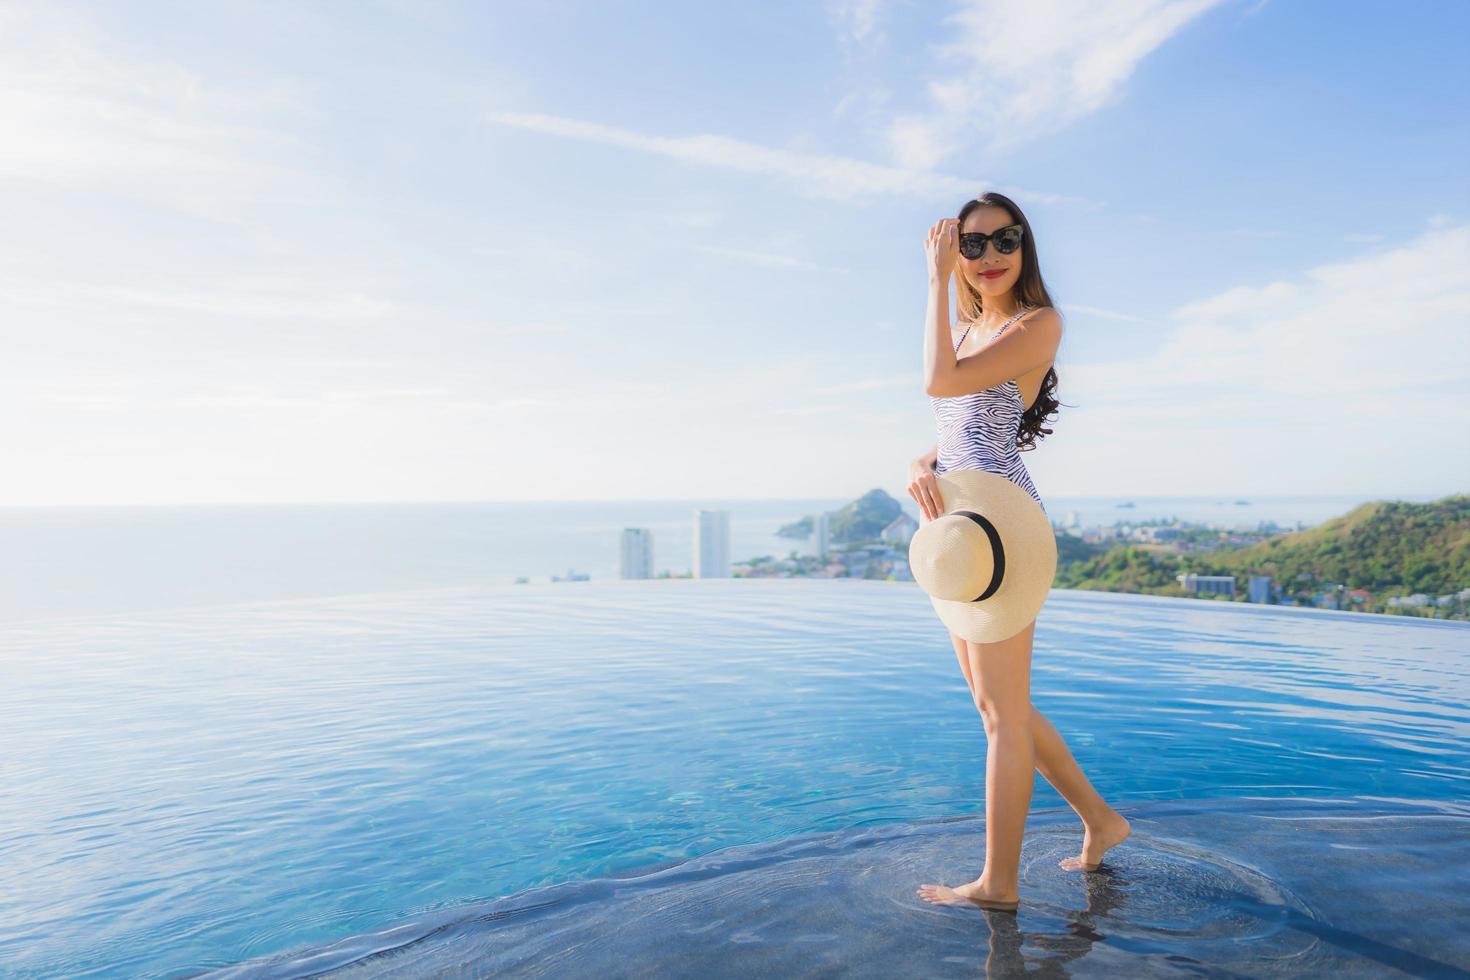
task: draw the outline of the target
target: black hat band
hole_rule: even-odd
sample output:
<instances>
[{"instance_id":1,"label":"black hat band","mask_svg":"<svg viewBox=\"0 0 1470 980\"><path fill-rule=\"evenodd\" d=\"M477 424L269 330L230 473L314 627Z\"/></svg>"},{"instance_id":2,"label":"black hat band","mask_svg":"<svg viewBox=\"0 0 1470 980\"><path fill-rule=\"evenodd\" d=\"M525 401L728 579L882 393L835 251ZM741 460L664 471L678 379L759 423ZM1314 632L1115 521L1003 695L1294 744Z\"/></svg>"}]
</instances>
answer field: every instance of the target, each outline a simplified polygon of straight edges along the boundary
<instances>
[{"instance_id":1,"label":"black hat band","mask_svg":"<svg viewBox=\"0 0 1470 980\"><path fill-rule=\"evenodd\" d=\"M974 512L960 510L951 513L969 518L982 528L989 539L994 559L992 578L988 586L981 595L972 601L981 601L988 598L996 592L1004 578L1005 560L1001 538L996 528L987 518Z\"/></svg>"}]
</instances>

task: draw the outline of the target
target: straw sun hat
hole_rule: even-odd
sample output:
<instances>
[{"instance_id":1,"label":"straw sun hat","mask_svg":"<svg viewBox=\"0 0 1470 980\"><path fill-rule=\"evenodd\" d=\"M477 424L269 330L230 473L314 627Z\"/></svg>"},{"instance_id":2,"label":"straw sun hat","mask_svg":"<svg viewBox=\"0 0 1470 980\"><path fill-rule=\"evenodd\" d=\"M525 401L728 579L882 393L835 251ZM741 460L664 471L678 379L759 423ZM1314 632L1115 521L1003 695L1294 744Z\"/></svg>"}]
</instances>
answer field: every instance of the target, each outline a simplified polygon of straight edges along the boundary
<instances>
[{"instance_id":1,"label":"straw sun hat","mask_svg":"<svg viewBox=\"0 0 1470 980\"><path fill-rule=\"evenodd\" d=\"M913 578L928 595L940 619L954 634L972 641L986 643L1007 639L1024 629L1035 619L1048 594L1056 571L1057 553L1054 533L1046 513L1028 492L1003 475L974 469L957 469L935 476L943 513L919 527L909 543L908 556Z\"/></svg>"}]
</instances>

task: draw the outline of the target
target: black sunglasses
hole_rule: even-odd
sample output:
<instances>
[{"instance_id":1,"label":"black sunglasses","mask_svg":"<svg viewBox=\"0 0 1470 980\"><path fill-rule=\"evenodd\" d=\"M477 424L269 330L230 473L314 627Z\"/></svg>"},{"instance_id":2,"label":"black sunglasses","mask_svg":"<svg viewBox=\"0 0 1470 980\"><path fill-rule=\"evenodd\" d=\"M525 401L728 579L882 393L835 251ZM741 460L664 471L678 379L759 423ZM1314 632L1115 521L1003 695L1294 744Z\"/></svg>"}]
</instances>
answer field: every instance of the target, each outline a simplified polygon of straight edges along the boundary
<instances>
[{"instance_id":1,"label":"black sunglasses","mask_svg":"<svg viewBox=\"0 0 1470 980\"><path fill-rule=\"evenodd\" d=\"M982 257L986 249L987 241L993 241L997 252L1001 254L1011 254L1021 245L1023 234L1023 227L1019 224L1012 224L989 234L979 233L965 233L959 235L959 252L964 258L972 260Z\"/></svg>"}]
</instances>

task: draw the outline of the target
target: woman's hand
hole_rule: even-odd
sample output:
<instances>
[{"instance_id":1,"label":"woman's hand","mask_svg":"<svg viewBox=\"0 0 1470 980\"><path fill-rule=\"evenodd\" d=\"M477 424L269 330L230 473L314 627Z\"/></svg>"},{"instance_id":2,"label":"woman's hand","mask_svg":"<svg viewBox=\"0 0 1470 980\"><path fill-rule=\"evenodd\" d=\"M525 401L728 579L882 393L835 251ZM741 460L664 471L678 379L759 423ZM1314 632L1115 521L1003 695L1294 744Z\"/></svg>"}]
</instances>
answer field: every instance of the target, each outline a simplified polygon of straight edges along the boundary
<instances>
[{"instance_id":1,"label":"woman's hand","mask_svg":"<svg viewBox=\"0 0 1470 980\"><path fill-rule=\"evenodd\" d=\"M935 470L927 458L922 457L910 463L909 472L910 483L908 489L909 494L917 503L926 520L933 520L943 512L943 502L937 483Z\"/></svg>"},{"instance_id":2,"label":"woman's hand","mask_svg":"<svg viewBox=\"0 0 1470 980\"><path fill-rule=\"evenodd\" d=\"M958 230L959 224L957 219L946 218L938 221L930 229L926 242L926 252L930 277L946 280L951 276L958 260Z\"/></svg>"}]
</instances>

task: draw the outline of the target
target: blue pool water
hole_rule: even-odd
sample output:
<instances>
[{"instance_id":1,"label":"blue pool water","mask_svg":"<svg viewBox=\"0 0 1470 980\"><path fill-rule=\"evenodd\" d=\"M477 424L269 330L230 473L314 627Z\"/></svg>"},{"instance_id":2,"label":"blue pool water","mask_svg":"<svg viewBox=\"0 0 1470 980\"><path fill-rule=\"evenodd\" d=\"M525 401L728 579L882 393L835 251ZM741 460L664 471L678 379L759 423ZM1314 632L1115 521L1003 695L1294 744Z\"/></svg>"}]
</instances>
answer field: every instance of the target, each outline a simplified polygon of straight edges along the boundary
<instances>
[{"instance_id":1,"label":"blue pool water","mask_svg":"<svg viewBox=\"0 0 1470 980\"><path fill-rule=\"evenodd\" d=\"M1192 600L1054 590L1037 621L1032 701L1055 722L1097 789L1135 824L1102 872L1085 876L1056 867L1080 842L1080 823L1038 775L1023 853L1020 915L998 918L922 902L917 883L973 879L983 865L984 734L944 629L915 585L859 580L673 580L446 589L246 604L0 628L0 786L0 974L25 976L354 975L732 975L930 975L991 964L993 977L1053 966L1075 976L1228 975L1459 975L1470 967L1461 871L1470 858L1470 629L1463 624Z\"/></svg>"}]
</instances>

